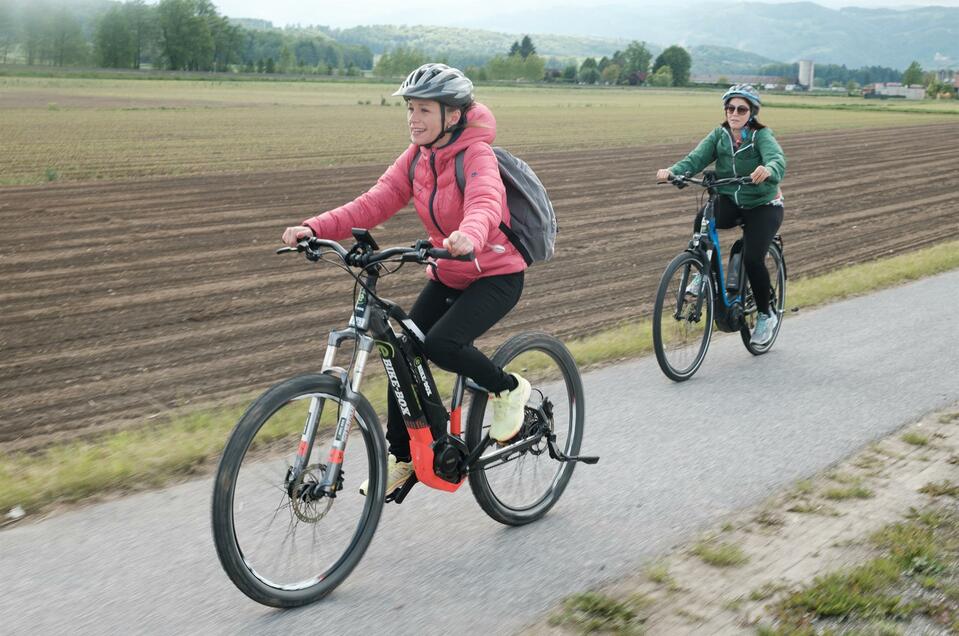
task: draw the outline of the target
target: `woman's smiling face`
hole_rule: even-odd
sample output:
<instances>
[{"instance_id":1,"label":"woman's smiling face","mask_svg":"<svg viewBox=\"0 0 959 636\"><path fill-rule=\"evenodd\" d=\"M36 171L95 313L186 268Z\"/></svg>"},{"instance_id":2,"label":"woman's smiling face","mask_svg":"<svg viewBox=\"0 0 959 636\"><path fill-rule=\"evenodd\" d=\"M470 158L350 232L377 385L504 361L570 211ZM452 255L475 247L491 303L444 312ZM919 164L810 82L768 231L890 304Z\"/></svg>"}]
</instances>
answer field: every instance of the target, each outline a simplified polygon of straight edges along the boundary
<instances>
[{"instance_id":1,"label":"woman's smiling face","mask_svg":"<svg viewBox=\"0 0 959 636\"><path fill-rule=\"evenodd\" d=\"M411 142L418 145L426 145L432 143L440 136L442 132L458 122L460 117L459 109L446 107L446 122L441 122L441 106L438 101L417 99L407 99L407 116Z\"/></svg>"}]
</instances>

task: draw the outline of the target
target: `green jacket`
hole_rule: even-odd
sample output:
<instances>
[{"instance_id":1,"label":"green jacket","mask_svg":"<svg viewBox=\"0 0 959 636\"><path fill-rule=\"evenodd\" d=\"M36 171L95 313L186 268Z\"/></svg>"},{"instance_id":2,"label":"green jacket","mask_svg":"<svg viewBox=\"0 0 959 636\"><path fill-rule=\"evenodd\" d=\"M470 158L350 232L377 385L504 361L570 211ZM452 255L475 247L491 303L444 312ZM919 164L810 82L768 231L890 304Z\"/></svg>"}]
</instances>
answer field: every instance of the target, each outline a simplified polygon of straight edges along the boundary
<instances>
[{"instance_id":1,"label":"green jacket","mask_svg":"<svg viewBox=\"0 0 959 636\"><path fill-rule=\"evenodd\" d=\"M694 176L715 162L715 170L719 178L750 175L759 165L765 165L771 172L770 178L760 184L720 186L717 191L730 197L740 207L748 209L764 205L777 198L780 192L780 183L785 175L786 161L782 150L769 128L747 129L747 136L738 150L734 152L731 133L725 126L720 125L704 138L692 152L668 169L673 174L680 175L688 173Z\"/></svg>"}]
</instances>

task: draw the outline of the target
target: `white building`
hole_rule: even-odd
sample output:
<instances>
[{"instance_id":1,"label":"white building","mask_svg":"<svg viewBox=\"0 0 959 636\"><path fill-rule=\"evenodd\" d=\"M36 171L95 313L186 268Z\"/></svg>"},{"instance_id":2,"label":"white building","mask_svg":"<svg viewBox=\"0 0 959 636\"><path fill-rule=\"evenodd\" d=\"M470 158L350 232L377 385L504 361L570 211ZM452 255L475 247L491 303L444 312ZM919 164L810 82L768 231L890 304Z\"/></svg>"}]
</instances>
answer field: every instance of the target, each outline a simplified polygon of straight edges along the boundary
<instances>
[{"instance_id":1,"label":"white building","mask_svg":"<svg viewBox=\"0 0 959 636\"><path fill-rule=\"evenodd\" d=\"M813 88L814 76L814 62L811 60L799 60L798 64L799 68L798 83L808 89Z\"/></svg>"},{"instance_id":2,"label":"white building","mask_svg":"<svg viewBox=\"0 0 959 636\"><path fill-rule=\"evenodd\" d=\"M897 82L891 82L887 83L877 83L867 86L864 90L864 97L885 98L902 98L914 100L920 100L925 98L926 92L924 87L912 85L908 86L903 85Z\"/></svg>"}]
</instances>

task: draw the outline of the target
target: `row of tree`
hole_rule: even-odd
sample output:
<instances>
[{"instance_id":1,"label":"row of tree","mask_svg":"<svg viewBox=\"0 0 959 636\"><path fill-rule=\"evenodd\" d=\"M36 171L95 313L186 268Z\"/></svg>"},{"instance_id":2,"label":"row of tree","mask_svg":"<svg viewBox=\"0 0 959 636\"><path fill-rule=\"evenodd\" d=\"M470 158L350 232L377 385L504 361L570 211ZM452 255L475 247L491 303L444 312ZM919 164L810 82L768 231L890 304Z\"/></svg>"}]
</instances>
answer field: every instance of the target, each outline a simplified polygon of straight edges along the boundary
<instances>
[{"instance_id":1,"label":"row of tree","mask_svg":"<svg viewBox=\"0 0 959 636\"><path fill-rule=\"evenodd\" d=\"M14 58L29 64L64 66L92 65L113 68L140 68L145 65L174 70L224 71L232 69L266 72L312 71L330 73L337 69L371 68L373 55L366 47L339 44L319 30L246 28L218 14L212 0L160 0L155 4L148 4L143 0L127 0L121 3L104 0L86 0L86 4L68 5L61 0L0 0L0 61L6 63Z\"/></svg>"},{"instance_id":2,"label":"row of tree","mask_svg":"<svg viewBox=\"0 0 959 636\"><path fill-rule=\"evenodd\" d=\"M815 84L821 86L843 86L853 82L859 85L863 85L878 82L897 82L901 81L903 73L895 69L879 66L870 66L857 69L849 69L845 65L825 64L816 63L815 68ZM790 83L798 79L799 67L798 63L790 64L774 64L762 66L756 74L786 78Z\"/></svg>"},{"instance_id":3,"label":"row of tree","mask_svg":"<svg viewBox=\"0 0 959 636\"><path fill-rule=\"evenodd\" d=\"M936 72L925 72L922 68L918 61L913 61L903 74L901 82L906 85L917 85L924 86L927 92L927 96L934 98L954 98L958 94L955 85L951 82L943 81Z\"/></svg>"},{"instance_id":4,"label":"row of tree","mask_svg":"<svg viewBox=\"0 0 959 636\"><path fill-rule=\"evenodd\" d=\"M527 35L520 41L514 42L508 53L495 56L483 66L469 66L464 70L468 76L480 81L493 80L523 80L590 84L680 86L688 84L692 60L688 52L680 46L672 46L666 49L653 61L653 56L644 43L634 41L623 51L616 51L611 57L605 56L598 61L592 57L587 58L580 64L570 63L558 68L537 54L531 38ZM392 51L381 55L374 68L374 74L381 77L401 77L432 58L414 48L398 47Z\"/></svg>"}]
</instances>

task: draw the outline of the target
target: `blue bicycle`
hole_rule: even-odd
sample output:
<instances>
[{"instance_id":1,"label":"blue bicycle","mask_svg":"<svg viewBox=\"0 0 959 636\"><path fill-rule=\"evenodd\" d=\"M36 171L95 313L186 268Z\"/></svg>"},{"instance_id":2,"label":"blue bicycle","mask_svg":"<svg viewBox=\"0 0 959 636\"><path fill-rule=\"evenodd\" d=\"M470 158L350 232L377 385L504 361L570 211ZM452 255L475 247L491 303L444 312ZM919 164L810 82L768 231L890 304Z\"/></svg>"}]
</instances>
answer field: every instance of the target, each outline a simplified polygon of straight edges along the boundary
<instances>
[{"instance_id":1,"label":"blue bicycle","mask_svg":"<svg viewBox=\"0 0 959 636\"><path fill-rule=\"evenodd\" d=\"M771 283L770 308L776 311L779 318L771 339L761 346L751 342L751 332L756 323L757 309L742 261L742 239L732 245L726 272L723 268L719 239L714 216L714 205L718 195L717 188L724 185L752 183L749 176L718 179L713 171L705 171L701 179L684 176L673 176L668 180L679 189L694 184L703 187L708 194L699 231L695 232L687 248L670 262L662 276L655 301L653 319L653 338L656 357L662 371L674 381L685 381L694 375L703 362L712 336L713 326L724 332L740 332L744 345L754 355L764 354L772 348L782 324L787 276L781 236L776 235L768 249L765 261Z\"/></svg>"}]
</instances>

